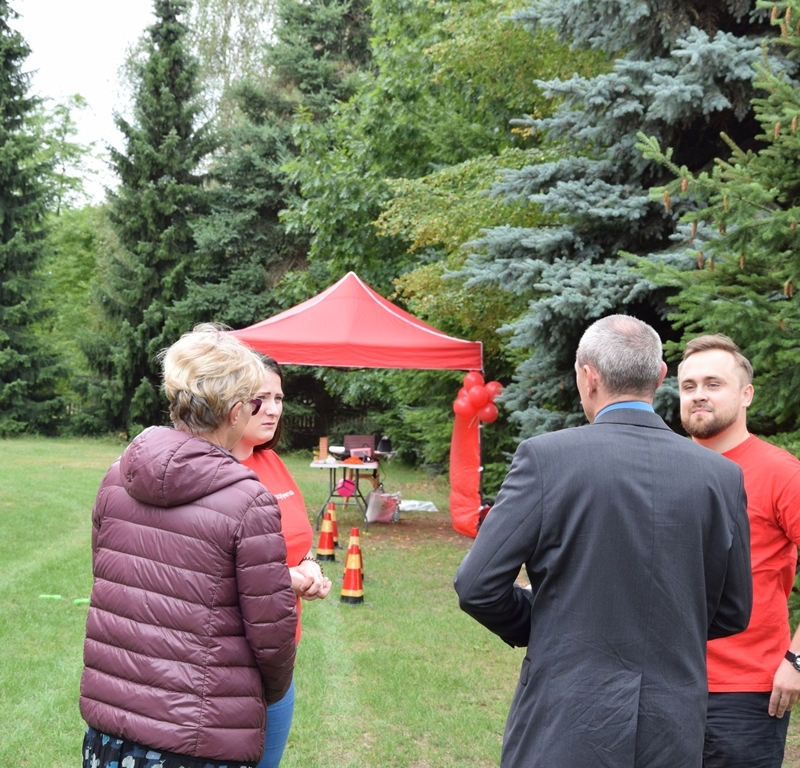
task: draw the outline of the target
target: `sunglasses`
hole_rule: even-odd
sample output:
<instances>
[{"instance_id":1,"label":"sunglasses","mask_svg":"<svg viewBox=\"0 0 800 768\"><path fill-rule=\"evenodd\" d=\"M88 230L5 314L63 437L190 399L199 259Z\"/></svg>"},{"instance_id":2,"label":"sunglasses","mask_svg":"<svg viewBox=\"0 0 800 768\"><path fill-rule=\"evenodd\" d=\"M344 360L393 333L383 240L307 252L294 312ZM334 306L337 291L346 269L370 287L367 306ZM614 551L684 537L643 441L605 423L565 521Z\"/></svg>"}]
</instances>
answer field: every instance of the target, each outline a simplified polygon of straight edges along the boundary
<instances>
[{"instance_id":1,"label":"sunglasses","mask_svg":"<svg viewBox=\"0 0 800 768\"><path fill-rule=\"evenodd\" d=\"M264 401L260 398L255 398L248 401L253 406L253 409L251 415L256 415L259 411Z\"/></svg>"}]
</instances>

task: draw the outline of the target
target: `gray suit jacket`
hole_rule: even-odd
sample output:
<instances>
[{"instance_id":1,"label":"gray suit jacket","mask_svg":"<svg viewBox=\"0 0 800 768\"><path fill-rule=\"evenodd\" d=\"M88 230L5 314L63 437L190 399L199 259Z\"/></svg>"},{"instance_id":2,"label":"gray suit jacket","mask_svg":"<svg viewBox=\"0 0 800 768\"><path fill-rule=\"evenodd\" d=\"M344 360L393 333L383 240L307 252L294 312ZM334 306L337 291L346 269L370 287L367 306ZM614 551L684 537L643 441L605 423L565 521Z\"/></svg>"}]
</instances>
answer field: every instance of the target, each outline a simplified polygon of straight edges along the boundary
<instances>
[{"instance_id":1,"label":"gray suit jacket","mask_svg":"<svg viewBox=\"0 0 800 768\"><path fill-rule=\"evenodd\" d=\"M658 415L643 410L621 409L609 411L593 424L531 438L520 445L494 505L455 578L461 608L511 645L528 647L506 725L501 765L510 768L701 767L707 691L705 656L706 640L743 631L749 622L752 598L748 522L742 472L736 464L673 433ZM532 590L514 584L524 563Z\"/></svg>"}]
</instances>

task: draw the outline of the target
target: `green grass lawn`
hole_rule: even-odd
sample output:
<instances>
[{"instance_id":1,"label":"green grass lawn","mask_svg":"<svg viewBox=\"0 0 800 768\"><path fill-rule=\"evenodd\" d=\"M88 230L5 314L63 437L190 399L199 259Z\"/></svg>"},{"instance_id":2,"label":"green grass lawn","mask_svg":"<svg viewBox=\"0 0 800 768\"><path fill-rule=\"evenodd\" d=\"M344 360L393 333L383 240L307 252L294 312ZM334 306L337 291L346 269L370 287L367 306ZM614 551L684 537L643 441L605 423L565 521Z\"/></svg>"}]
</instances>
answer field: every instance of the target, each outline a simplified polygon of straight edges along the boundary
<instances>
[{"instance_id":1,"label":"green grass lawn","mask_svg":"<svg viewBox=\"0 0 800 768\"><path fill-rule=\"evenodd\" d=\"M447 513L447 482L389 462L382 478L387 491L400 491L404 498L434 501L439 513L404 513L397 524L373 524L367 532L354 508L339 510L340 541L345 548L351 526L360 527L365 576L363 605L349 605L339 602L344 557L324 566L335 585L327 600L303 604L304 636L298 651L296 713L283 765L287 768L436 768L497 766L505 718L524 651L510 648L459 611L452 587L453 574L472 541L452 531ZM88 597L91 588L90 511L100 479L124 446L110 441L25 439L0 441L0 509L3 515L0 554L0 768L65 768L79 765L83 725L77 705L86 605L73 602ZM309 468L310 454L285 457L305 496L312 520L327 496L328 472ZM791 725L785 768L800 768L800 720ZM61 594L62 600L40 599L40 594Z\"/></svg>"},{"instance_id":2,"label":"green grass lawn","mask_svg":"<svg viewBox=\"0 0 800 768\"><path fill-rule=\"evenodd\" d=\"M503 726L523 651L509 648L459 611L451 579L471 540L453 532L446 512L447 482L389 463L382 479L387 490L402 492L405 498L434 501L442 512L404 514L398 524L374 524L365 532L354 508L339 511L340 540L345 547L351 526L360 526L365 575L365 603L352 606L339 602L343 560L324 565L335 584L328 600L304 604L304 636L298 652L296 714L283 766L437 768L498 765ZM73 602L88 597L91 588L90 511L101 477L124 446L110 441L25 439L0 441L0 504L3 532L0 543L0 768L65 768L79 764L83 725L77 705L86 605ZM306 499L313 518L327 495L328 473L309 468L310 454L287 457ZM40 599L40 594L61 595L62 600Z\"/></svg>"}]
</instances>

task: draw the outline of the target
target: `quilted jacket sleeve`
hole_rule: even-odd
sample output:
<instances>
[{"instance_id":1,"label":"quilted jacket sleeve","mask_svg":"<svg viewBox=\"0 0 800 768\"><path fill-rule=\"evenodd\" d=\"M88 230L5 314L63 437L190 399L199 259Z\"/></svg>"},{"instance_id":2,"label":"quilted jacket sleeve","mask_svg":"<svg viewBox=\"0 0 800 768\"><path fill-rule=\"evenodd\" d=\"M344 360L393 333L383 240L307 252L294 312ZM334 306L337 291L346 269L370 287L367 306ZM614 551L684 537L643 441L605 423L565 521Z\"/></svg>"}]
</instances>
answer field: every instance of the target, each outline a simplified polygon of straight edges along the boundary
<instances>
[{"instance_id":1,"label":"quilted jacket sleeve","mask_svg":"<svg viewBox=\"0 0 800 768\"><path fill-rule=\"evenodd\" d=\"M296 599L291 586L291 578L286 562L286 549L280 526L280 514L274 497L265 491L254 498L253 504L243 517L236 552L236 572L241 610L247 639L262 675L266 700L268 705L282 699L291 682L296 652L295 635L297 622Z\"/></svg>"},{"instance_id":2,"label":"quilted jacket sleeve","mask_svg":"<svg viewBox=\"0 0 800 768\"><path fill-rule=\"evenodd\" d=\"M119 461L117 461L109 469L100 485L92 511L92 528L91 543L93 570L94 574L94 559L97 551L99 534L105 509L106 499L110 488L119 483Z\"/></svg>"}]
</instances>

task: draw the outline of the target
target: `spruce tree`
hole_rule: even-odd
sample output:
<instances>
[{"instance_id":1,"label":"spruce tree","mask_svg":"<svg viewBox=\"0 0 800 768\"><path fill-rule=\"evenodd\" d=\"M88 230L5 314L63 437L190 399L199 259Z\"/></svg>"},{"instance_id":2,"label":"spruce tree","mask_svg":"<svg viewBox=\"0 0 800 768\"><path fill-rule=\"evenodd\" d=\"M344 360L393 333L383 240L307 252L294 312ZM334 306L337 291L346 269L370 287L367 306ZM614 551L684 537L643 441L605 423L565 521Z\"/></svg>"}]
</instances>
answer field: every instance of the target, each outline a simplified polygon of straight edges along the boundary
<instances>
[{"instance_id":1,"label":"spruce tree","mask_svg":"<svg viewBox=\"0 0 800 768\"><path fill-rule=\"evenodd\" d=\"M47 179L52 176L52 168L47 164L37 126L39 101L29 95L29 75L22 69L30 50L21 35L8 25L18 17L5 0L0 0L0 193L0 435L5 436L26 431L53 431L60 420L63 405L56 393L57 380L63 373L56 357L35 330L46 319L38 298L40 282L36 274L43 255L47 206Z\"/></svg>"},{"instance_id":2,"label":"spruce tree","mask_svg":"<svg viewBox=\"0 0 800 768\"><path fill-rule=\"evenodd\" d=\"M578 77L541 83L547 94L562 97L562 105L552 117L518 119L518 129L546 135L564 153L561 159L509 172L493 193L539 206L556 220L554 224L530 228L496 227L472 244L465 275L471 284L519 294L529 301L528 309L511 326L511 345L524 357L505 396L523 437L584 422L574 384L573 357L581 334L594 319L613 313L633 314L652 324L666 340L678 335L665 318L670 289L657 285L620 254L631 253L655 262L673 258L671 238L676 228L676 215L648 197L648 189L668 178L670 173L635 149L638 130L674 148L676 163L698 171L723 152L722 131L747 150L759 130L750 110L755 62L761 58L761 43L772 35L768 14L749 0L717 0L698 3L693 0L609 0L597 4L573 0L533 0L518 20L534 29L551 28L580 47L600 48L615 57L610 72L590 78ZM667 419L675 417L675 402L668 389L663 391L658 406ZM770 53L770 65L775 72L790 67L782 53Z\"/></svg>"},{"instance_id":3,"label":"spruce tree","mask_svg":"<svg viewBox=\"0 0 800 768\"><path fill-rule=\"evenodd\" d=\"M670 264L656 264L649 272L653 280L679 289L670 302L675 307L670 317L684 332L684 341L701 333L723 333L733 338L754 365L757 396L748 414L751 427L768 436L800 429L800 412L797 407L800 384L800 249L800 177L796 160L800 155L800 82L775 68L759 62L755 84L758 96L752 102L761 131L756 148L745 149L726 136L729 147L728 159L719 159L712 170L695 173L688 166L676 164L673 150L662 151L656 138L641 136L640 148L646 158L660 162L676 177L667 185L650 190L652 199L682 216ZM795 54L800 50L800 1L771 4L772 23L781 31L770 47ZM786 443L796 451L799 447L797 434Z\"/></svg>"},{"instance_id":4,"label":"spruce tree","mask_svg":"<svg viewBox=\"0 0 800 768\"><path fill-rule=\"evenodd\" d=\"M280 0L276 6L275 41L265 48L263 68L271 74L265 81L246 80L233 89L240 119L226 129L210 173L209 213L195 223L196 240L204 262L180 308L186 317L214 318L235 327L246 326L304 299L329 282L327 274L320 279L322 284L309 288L301 283L315 281L307 272L308 234L288 231L279 214L298 196L282 165L299 153L293 135L295 114L300 111L323 124L336 103L351 96L358 70L369 62L368 30L370 21L362 0L315 0L309 3L296 0ZM286 273L293 273L286 285L280 285Z\"/></svg>"},{"instance_id":5,"label":"spruce tree","mask_svg":"<svg viewBox=\"0 0 800 768\"><path fill-rule=\"evenodd\" d=\"M343 101L353 94L358 83L360 71L368 69L371 64L369 37L371 29L368 3L364 0L313 0L306 2L295 0L278 0L276 10L275 42L266 49L266 64L273 73L273 86L313 113L318 118L326 118L337 102Z\"/></svg>"},{"instance_id":6,"label":"spruce tree","mask_svg":"<svg viewBox=\"0 0 800 768\"><path fill-rule=\"evenodd\" d=\"M224 148L210 169L209 210L193 224L197 246L204 261L179 308L187 320L213 319L235 328L247 326L289 307L295 298L286 299L276 287L287 272L306 268L307 239L301 235L288 235L278 216L292 192L280 165L294 150L290 131L292 110L287 103L250 84L244 84L237 89L242 118L225 132Z\"/></svg>"},{"instance_id":7,"label":"spruce tree","mask_svg":"<svg viewBox=\"0 0 800 768\"><path fill-rule=\"evenodd\" d=\"M136 85L131 122L116 114L116 123L124 138L125 150L110 149L112 164L121 182L117 190L110 194L109 211L122 251L110 254L104 266L99 298L106 324L86 348L87 355L99 373L110 381L104 393L110 427L134 432L150 424L164 421L166 408L159 393L160 375L155 355L187 329L173 306L186 296L187 283L197 266L191 222L206 209L201 163L213 148L213 137L206 126L197 126L201 105L198 96L196 59L187 51L187 28L182 19L188 8L188 0L154 0L155 23L147 30L142 51L133 63Z\"/></svg>"}]
</instances>

